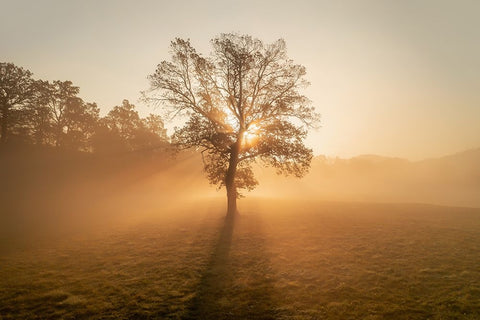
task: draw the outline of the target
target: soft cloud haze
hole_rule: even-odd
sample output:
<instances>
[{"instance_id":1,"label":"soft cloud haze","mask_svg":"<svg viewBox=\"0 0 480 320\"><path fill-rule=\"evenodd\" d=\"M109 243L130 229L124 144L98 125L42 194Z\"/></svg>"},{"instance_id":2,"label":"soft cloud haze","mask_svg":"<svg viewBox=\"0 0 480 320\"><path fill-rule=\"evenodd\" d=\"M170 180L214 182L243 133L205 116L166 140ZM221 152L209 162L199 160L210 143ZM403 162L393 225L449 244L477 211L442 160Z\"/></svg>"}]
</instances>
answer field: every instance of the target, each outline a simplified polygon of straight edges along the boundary
<instances>
[{"instance_id":1,"label":"soft cloud haze","mask_svg":"<svg viewBox=\"0 0 480 320\"><path fill-rule=\"evenodd\" d=\"M417 159L438 156L480 146L480 19L480 1L300 1L285 3L277 1L65 1L17 1L3 1L0 16L0 59L30 69L37 78L70 80L80 87L82 99L97 102L104 112L125 99L136 102L140 96L139 92L148 88L147 75L153 73L157 63L168 58L168 43L176 36L191 38L194 45L205 53L209 53L209 39L220 33L233 31L250 34L268 42L281 37L286 40L291 59L306 66L311 86L306 92L322 115L322 128L310 135L308 142L317 154L339 155L344 157L368 153ZM151 108L141 106L142 113L152 112Z\"/></svg>"}]
</instances>

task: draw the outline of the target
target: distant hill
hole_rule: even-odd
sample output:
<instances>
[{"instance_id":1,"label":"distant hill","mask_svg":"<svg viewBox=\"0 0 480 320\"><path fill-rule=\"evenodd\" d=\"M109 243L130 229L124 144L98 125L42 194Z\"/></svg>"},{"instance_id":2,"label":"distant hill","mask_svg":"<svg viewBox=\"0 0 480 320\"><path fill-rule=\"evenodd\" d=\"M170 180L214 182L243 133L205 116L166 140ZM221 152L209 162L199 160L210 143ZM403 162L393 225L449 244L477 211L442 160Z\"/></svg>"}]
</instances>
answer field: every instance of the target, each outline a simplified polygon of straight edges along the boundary
<instances>
[{"instance_id":1,"label":"distant hill","mask_svg":"<svg viewBox=\"0 0 480 320\"><path fill-rule=\"evenodd\" d=\"M376 155L362 155L348 159L334 158L319 156L313 159L310 173L302 179L287 178L276 176L272 170L258 168L259 185L257 193L271 196L277 196L314 197L326 200L355 201L406 202L416 202L458 206L480 207L480 147L447 156L419 161L410 161L399 158L384 157Z\"/></svg>"}]
</instances>

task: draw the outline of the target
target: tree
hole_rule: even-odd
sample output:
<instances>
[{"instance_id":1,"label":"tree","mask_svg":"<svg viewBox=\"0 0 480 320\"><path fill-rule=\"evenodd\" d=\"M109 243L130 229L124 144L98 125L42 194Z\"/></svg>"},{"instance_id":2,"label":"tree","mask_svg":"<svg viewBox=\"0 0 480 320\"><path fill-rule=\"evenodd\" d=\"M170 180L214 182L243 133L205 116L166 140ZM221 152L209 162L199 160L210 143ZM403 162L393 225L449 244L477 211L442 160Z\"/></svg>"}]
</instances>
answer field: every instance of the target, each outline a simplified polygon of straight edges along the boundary
<instances>
[{"instance_id":1,"label":"tree","mask_svg":"<svg viewBox=\"0 0 480 320\"><path fill-rule=\"evenodd\" d=\"M210 56L204 57L193 48L189 40L177 39L171 42L172 60L161 62L153 75L149 76L151 87L146 95L148 100L164 105L172 117L179 115L187 118L185 126L176 130L172 138L179 148L196 148L201 150L204 161L204 167L210 183L226 187L228 208L227 215L234 215L237 211L236 201L240 194L237 189L253 189L257 183L252 170L252 163L257 160L277 168L277 173L292 174L301 178L308 170L312 156L312 150L306 147L303 142L309 129L317 124L318 117L313 108L309 106L309 100L298 91L308 84L305 80L305 67L293 63L286 55L285 41L279 40L270 45L246 35L223 34L212 40L213 52Z\"/></svg>"},{"instance_id":2,"label":"tree","mask_svg":"<svg viewBox=\"0 0 480 320\"><path fill-rule=\"evenodd\" d=\"M76 109L78 105L83 105L83 100L76 96L80 91L79 87L74 86L71 81L60 81L58 80L51 82L39 80L35 86L37 91L35 104L32 107L32 117L35 117L33 123L41 126L34 128L34 134L37 138L37 143L40 136L46 137L48 141L55 145L56 147L65 146L65 141L68 130L69 118L68 120L69 110Z\"/></svg>"},{"instance_id":3,"label":"tree","mask_svg":"<svg viewBox=\"0 0 480 320\"><path fill-rule=\"evenodd\" d=\"M99 114L99 109L95 103L86 103L81 99L71 99L64 110L65 115L64 132L63 142L66 147L74 150L91 151L91 140L98 126Z\"/></svg>"},{"instance_id":4,"label":"tree","mask_svg":"<svg viewBox=\"0 0 480 320\"><path fill-rule=\"evenodd\" d=\"M160 139L163 141L167 141L168 139L166 131L167 131L164 127L164 123L160 115L151 114L150 115L143 119L142 119L144 127L146 128L149 133L156 135Z\"/></svg>"},{"instance_id":5,"label":"tree","mask_svg":"<svg viewBox=\"0 0 480 320\"><path fill-rule=\"evenodd\" d=\"M34 143L38 145L46 144L50 144L52 139L51 134L52 130L51 117L51 111L47 104L49 99L47 85L48 83L40 80L35 83L36 92L34 100L27 108L27 113L28 125L30 129L30 134Z\"/></svg>"},{"instance_id":6,"label":"tree","mask_svg":"<svg viewBox=\"0 0 480 320\"><path fill-rule=\"evenodd\" d=\"M163 122L159 115L151 115L144 119L141 118L136 110L134 105L127 100L123 100L122 105L114 107L105 117L100 120L100 125L95 138L95 144L97 151L111 152L128 151L144 151L158 149L165 147L167 140Z\"/></svg>"},{"instance_id":7,"label":"tree","mask_svg":"<svg viewBox=\"0 0 480 320\"><path fill-rule=\"evenodd\" d=\"M99 109L95 103L85 103L81 98L77 97L80 88L73 86L72 81L55 81L51 82L39 80L33 84L34 92L34 97L29 105L25 106L26 122L30 132L31 139L38 145L42 144L53 145L67 149L87 151L91 151L91 138L97 126L99 115Z\"/></svg>"},{"instance_id":8,"label":"tree","mask_svg":"<svg viewBox=\"0 0 480 320\"><path fill-rule=\"evenodd\" d=\"M25 107L30 104L35 94L34 85L35 81L33 80L31 72L20 67L16 66L12 63L1 63L0 64L0 128L1 126L0 135L1 133L0 143L5 144L10 133L10 127L13 125L18 124L16 120L24 118L20 114Z\"/></svg>"}]
</instances>

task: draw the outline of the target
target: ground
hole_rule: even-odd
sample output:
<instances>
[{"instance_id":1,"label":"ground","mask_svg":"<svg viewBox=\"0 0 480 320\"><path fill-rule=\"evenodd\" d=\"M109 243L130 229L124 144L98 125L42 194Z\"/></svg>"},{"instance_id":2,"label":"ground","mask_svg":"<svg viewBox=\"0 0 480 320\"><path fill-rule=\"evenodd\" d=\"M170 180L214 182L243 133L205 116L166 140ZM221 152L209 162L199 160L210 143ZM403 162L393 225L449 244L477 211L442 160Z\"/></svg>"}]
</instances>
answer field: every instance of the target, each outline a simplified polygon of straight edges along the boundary
<instances>
[{"instance_id":1,"label":"ground","mask_svg":"<svg viewBox=\"0 0 480 320\"><path fill-rule=\"evenodd\" d=\"M240 214L234 221L224 220L224 202L216 199L202 200L171 212L159 208L158 213L132 223L83 232L17 239L2 238L0 262L0 319L281 319L480 319L480 209L457 208L412 204L337 203L276 200L251 197L240 201Z\"/></svg>"}]
</instances>

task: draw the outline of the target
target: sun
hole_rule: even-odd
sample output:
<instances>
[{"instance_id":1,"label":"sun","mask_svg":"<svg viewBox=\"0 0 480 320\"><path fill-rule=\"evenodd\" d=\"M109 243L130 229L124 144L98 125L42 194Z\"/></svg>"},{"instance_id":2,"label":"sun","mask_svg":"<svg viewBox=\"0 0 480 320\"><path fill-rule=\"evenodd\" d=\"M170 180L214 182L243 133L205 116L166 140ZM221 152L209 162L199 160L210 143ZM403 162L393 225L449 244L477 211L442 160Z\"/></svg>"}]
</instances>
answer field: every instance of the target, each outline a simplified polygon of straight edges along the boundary
<instances>
[{"instance_id":1,"label":"sun","mask_svg":"<svg viewBox=\"0 0 480 320\"><path fill-rule=\"evenodd\" d=\"M260 129L256 124L253 124L249 126L249 128L243 133L242 138L242 146L245 147L251 147L255 145L258 142Z\"/></svg>"}]
</instances>

